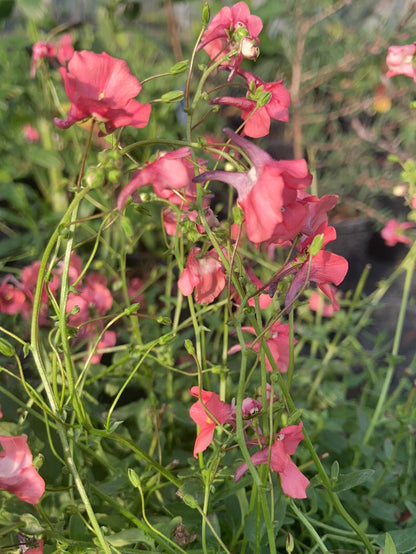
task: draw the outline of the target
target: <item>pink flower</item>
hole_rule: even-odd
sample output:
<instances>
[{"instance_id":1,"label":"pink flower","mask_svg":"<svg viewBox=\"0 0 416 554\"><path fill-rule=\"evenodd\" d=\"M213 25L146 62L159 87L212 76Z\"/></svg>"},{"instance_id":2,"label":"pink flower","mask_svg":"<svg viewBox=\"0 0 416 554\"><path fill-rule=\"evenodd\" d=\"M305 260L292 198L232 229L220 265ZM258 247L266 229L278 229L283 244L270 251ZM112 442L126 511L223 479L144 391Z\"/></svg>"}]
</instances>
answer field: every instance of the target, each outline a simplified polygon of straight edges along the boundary
<instances>
[{"instance_id":1,"label":"pink flower","mask_svg":"<svg viewBox=\"0 0 416 554\"><path fill-rule=\"evenodd\" d=\"M84 340L95 341L98 336L104 329L103 317L112 307L113 299L109 290L106 285L106 278L97 273L88 274L86 285L81 290L79 294L73 292L69 293L67 301L66 310L68 314L68 324L73 327L78 328L76 340L79 341ZM115 332L107 330L103 335L97 346L97 350L113 346L115 345L117 336ZM98 363L101 358L101 353L94 353L91 359L91 363ZM86 355L84 359L88 359Z\"/></svg>"},{"instance_id":2,"label":"pink flower","mask_svg":"<svg viewBox=\"0 0 416 554\"><path fill-rule=\"evenodd\" d=\"M265 337L267 345L279 371L279 372L283 373L287 372L289 361L290 344L289 331L289 324L282 324L277 320L271 327ZM241 350L241 345L235 345L228 350L228 354L232 354ZM254 328L250 326L242 327L242 330L257 335L257 334ZM265 361L267 370L272 372L273 368L267 356L266 356ZM259 352L260 350L260 343L258 340L252 347L254 351ZM251 342L247 342L246 346L251 348ZM294 341L295 345L298 341Z\"/></svg>"},{"instance_id":3,"label":"pink flower","mask_svg":"<svg viewBox=\"0 0 416 554\"><path fill-rule=\"evenodd\" d=\"M302 430L302 423L286 427L281 429L270 449L270 467L280 475L281 486L284 494L293 498L306 498L306 488L309 484L309 480L304 476L290 458L294 453L299 443L304 437ZM252 455L251 458L253 465L261 465L268 464L269 458L269 446ZM237 470L234 476L234 481L238 481L247 471L248 467L245 461Z\"/></svg>"},{"instance_id":4,"label":"pink flower","mask_svg":"<svg viewBox=\"0 0 416 554\"><path fill-rule=\"evenodd\" d=\"M196 198L196 188L192 180L195 173L193 164L185 158L191 157L189 148L185 147L172 152L161 152L155 161L136 171L131 180L124 188L118 198L117 207L121 210L124 206L128 198L141 187L147 185L153 185L154 192L161 198L165 199L176 205L182 205L186 202L193 202Z\"/></svg>"},{"instance_id":5,"label":"pink flower","mask_svg":"<svg viewBox=\"0 0 416 554\"><path fill-rule=\"evenodd\" d=\"M144 298L143 290L144 282L138 277L133 277L127 281L127 291L128 297L132 303L136 303L143 304Z\"/></svg>"},{"instance_id":6,"label":"pink flower","mask_svg":"<svg viewBox=\"0 0 416 554\"><path fill-rule=\"evenodd\" d=\"M24 307L26 301L26 297L24 293L18 288L8 282L9 277L7 275L0 284L0 313L5 313L10 315L14 315L22 311Z\"/></svg>"},{"instance_id":7,"label":"pink flower","mask_svg":"<svg viewBox=\"0 0 416 554\"><path fill-rule=\"evenodd\" d=\"M80 52L75 52L68 63L68 69L61 67L59 71L63 79L66 92L71 104L67 118L63 119L54 118L55 124L62 129L67 129L75 123L84 119L91 117L104 124L107 133L111 133L117 128L128 126L141 128L147 125L151 109L150 104L143 105L133 98L139 94L142 87L138 79L132 75L126 62L103 53L99 54L85 50Z\"/></svg>"},{"instance_id":8,"label":"pink flower","mask_svg":"<svg viewBox=\"0 0 416 554\"><path fill-rule=\"evenodd\" d=\"M329 304L326 300L325 302L325 297L317 291L313 291L309 299L309 306L312 311L319 312L325 317L332 317L335 311L338 311L340 308L339 304L336 298L336 289L330 285L328 285L327 293L331 295Z\"/></svg>"},{"instance_id":9,"label":"pink flower","mask_svg":"<svg viewBox=\"0 0 416 554\"><path fill-rule=\"evenodd\" d=\"M289 275L295 274L286 295L285 302L286 307L292 304L299 290L310 282L315 282L323 293L330 298L331 302L335 304L334 290L329 284L339 285L343 280L348 270L348 263L346 259L338 255L321 249L317 254L311 257L308 249L313 241L314 236L309 236L298 242L297 247L301 252L289 262L278 272L269 288L269 295L273 296L280 280ZM332 226L328 227L325 222L316 230L316 235L323 235L323 242L322 247L336 238L336 231Z\"/></svg>"},{"instance_id":10,"label":"pink flower","mask_svg":"<svg viewBox=\"0 0 416 554\"><path fill-rule=\"evenodd\" d=\"M416 83L416 69L413 62L416 51L416 42L412 44L400 46L393 46L389 47L386 61L388 68L386 75L389 78L398 75L404 75L412 78Z\"/></svg>"},{"instance_id":11,"label":"pink flower","mask_svg":"<svg viewBox=\"0 0 416 554\"><path fill-rule=\"evenodd\" d=\"M17 534L19 541L20 550L21 554L43 554L43 540L37 540L34 536L29 537L24 535L18 532Z\"/></svg>"},{"instance_id":12,"label":"pink flower","mask_svg":"<svg viewBox=\"0 0 416 554\"><path fill-rule=\"evenodd\" d=\"M238 193L238 202L244 213L244 220L249 240L255 243L259 243L269 240L273 235L276 225L284 221L284 207L296 201L297 195L297 190L305 188L311 183L312 177L308 172L305 160L275 160L259 147L229 130L225 128L224 133L238 146L245 150L253 165L247 173L220 171L215 170L206 172L194 178L196 182L211 180L218 180L223 181L234 187Z\"/></svg>"},{"instance_id":13,"label":"pink flower","mask_svg":"<svg viewBox=\"0 0 416 554\"><path fill-rule=\"evenodd\" d=\"M43 554L43 540L39 540L38 542L38 546L36 547L30 548L24 552L27 554Z\"/></svg>"},{"instance_id":14,"label":"pink flower","mask_svg":"<svg viewBox=\"0 0 416 554\"><path fill-rule=\"evenodd\" d=\"M3 449L0 453L0 488L18 496L18 498L29 503L36 505L39 501L45 490L45 485L44 481L38 473L32 463L33 458L27 443L27 436L21 436L13 437L7 436L0 436L0 443Z\"/></svg>"},{"instance_id":15,"label":"pink flower","mask_svg":"<svg viewBox=\"0 0 416 554\"><path fill-rule=\"evenodd\" d=\"M36 67L40 59L44 58L49 59L53 59L56 55L56 46L50 43L43 41L38 41L33 45L32 50L31 69L30 74L33 79L36 75Z\"/></svg>"},{"instance_id":16,"label":"pink flower","mask_svg":"<svg viewBox=\"0 0 416 554\"><path fill-rule=\"evenodd\" d=\"M23 128L23 134L26 141L28 143L38 142L40 139L40 135L37 129L32 126L29 124L25 124Z\"/></svg>"},{"instance_id":17,"label":"pink flower","mask_svg":"<svg viewBox=\"0 0 416 554\"><path fill-rule=\"evenodd\" d=\"M187 259L187 264L178 281L178 287L184 296L189 296L195 287L195 300L199 303L210 303L221 293L225 285L226 278L224 272L223 265L218 259L216 252L212 249L203 256L198 256L202 250L195 246L190 252Z\"/></svg>"},{"instance_id":18,"label":"pink flower","mask_svg":"<svg viewBox=\"0 0 416 554\"><path fill-rule=\"evenodd\" d=\"M266 83L253 74L238 68L237 73L241 75L246 79L249 89L245 98L223 96L215 98L208 103L213 104L225 104L234 106L241 111L241 118L246 122L242 134L250 137L257 138L268 135L270 128L270 123L271 119L282 121L289 121L288 108L291 102L290 94L288 90L283 86L281 81ZM256 109L258 103L265 93L269 93L270 97L266 104L261 105Z\"/></svg>"},{"instance_id":19,"label":"pink flower","mask_svg":"<svg viewBox=\"0 0 416 554\"><path fill-rule=\"evenodd\" d=\"M403 234L407 229L415 227L415 224L411 222L399 222L394 219L390 219L387 223L382 230L381 235L387 245L388 246L392 247L399 243L408 244L412 244L413 240Z\"/></svg>"},{"instance_id":20,"label":"pink flower","mask_svg":"<svg viewBox=\"0 0 416 554\"><path fill-rule=\"evenodd\" d=\"M61 65L65 65L72 57L74 53L74 49L72 45L72 36L67 33L62 35L58 44L57 53L57 59Z\"/></svg>"},{"instance_id":21,"label":"pink flower","mask_svg":"<svg viewBox=\"0 0 416 554\"><path fill-rule=\"evenodd\" d=\"M218 423L222 425L233 422L232 415L232 406L220 400L219 395L215 393L200 389L202 402L199 399L190 409L190 415L193 420L199 427L199 431L195 442L193 454L195 458L199 452L203 452L212 442L215 428L217 424L210 416L207 411L214 416ZM189 392L194 396L199 398L199 388L195 385Z\"/></svg>"},{"instance_id":22,"label":"pink flower","mask_svg":"<svg viewBox=\"0 0 416 554\"><path fill-rule=\"evenodd\" d=\"M236 68L239 67L244 58L251 59L256 59L258 55L258 47L259 41L258 36L263 26L261 19L259 17L250 14L250 10L245 2L239 2L230 7L227 6L221 9L211 22L206 30L203 34L198 49L204 49L212 60L225 55L235 49L237 53L229 65L232 69L231 78Z\"/></svg>"}]
</instances>

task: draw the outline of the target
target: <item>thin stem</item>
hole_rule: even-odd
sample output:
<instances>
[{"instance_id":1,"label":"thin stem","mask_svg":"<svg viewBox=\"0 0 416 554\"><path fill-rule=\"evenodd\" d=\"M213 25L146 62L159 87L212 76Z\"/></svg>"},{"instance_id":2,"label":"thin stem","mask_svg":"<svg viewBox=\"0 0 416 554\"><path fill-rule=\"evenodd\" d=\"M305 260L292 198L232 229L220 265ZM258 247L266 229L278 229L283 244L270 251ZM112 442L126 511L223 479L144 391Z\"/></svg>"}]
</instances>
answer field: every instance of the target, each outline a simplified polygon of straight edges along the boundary
<instances>
[{"instance_id":1,"label":"thin stem","mask_svg":"<svg viewBox=\"0 0 416 554\"><path fill-rule=\"evenodd\" d=\"M378 400L377 404L369 425L363 439L363 445L368 443L378 422L385 403L389 388L393 377L396 364L395 359L398 355L400 343L402 335L405 317L409 299L416 255L415 244L403 262L402 267L405 267L406 273L400 308L397 320L396 328L389 365Z\"/></svg>"}]
</instances>

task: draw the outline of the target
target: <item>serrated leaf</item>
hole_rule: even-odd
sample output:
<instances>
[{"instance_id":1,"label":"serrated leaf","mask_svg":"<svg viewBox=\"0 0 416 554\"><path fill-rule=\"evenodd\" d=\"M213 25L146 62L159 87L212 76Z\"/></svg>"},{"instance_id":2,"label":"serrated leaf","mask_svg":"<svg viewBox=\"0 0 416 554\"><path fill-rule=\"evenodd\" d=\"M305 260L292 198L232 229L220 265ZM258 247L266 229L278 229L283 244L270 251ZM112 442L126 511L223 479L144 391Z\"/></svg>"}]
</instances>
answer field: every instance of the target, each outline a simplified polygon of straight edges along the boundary
<instances>
[{"instance_id":1,"label":"serrated leaf","mask_svg":"<svg viewBox=\"0 0 416 554\"><path fill-rule=\"evenodd\" d=\"M335 492L339 492L343 491L348 490L365 482L371 478L374 474L374 470L364 470L354 471L350 473L346 474L339 474L337 482L333 489Z\"/></svg>"}]
</instances>

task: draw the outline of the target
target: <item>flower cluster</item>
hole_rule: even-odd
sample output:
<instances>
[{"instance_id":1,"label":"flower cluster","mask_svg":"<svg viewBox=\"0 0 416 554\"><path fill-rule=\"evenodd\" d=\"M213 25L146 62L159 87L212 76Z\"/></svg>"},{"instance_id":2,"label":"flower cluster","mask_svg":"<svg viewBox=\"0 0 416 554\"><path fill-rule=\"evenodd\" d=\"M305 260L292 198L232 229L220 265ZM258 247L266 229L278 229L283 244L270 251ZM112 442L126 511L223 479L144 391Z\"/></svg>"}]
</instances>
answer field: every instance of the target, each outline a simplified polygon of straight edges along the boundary
<instances>
[{"instance_id":1,"label":"flower cluster","mask_svg":"<svg viewBox=\"0 0 416 554\"><path fill-rule=\"evenodd\" d=\"M98 350L115 345L117 336L115 332L110 330L104 330L104 318L111 309L113 302L113 297L107 286L106 278L98 273L89 273L85 279L81 276L82 272L82 260L73 252L69 267L69 283L74 290L68 294L66 309L68 326L74 329L74 341L81 345L91 345L98 340L91 358L91 363L98 363L102 355ZM0 312L12 315L21 314L24 319L30 319L33 309L33 303L40 266L40 262L36 261L22 269L19 281L13 275L6 275L0 283ZM56 300L61 281L62 269L62 263L58 263L55 267L51 268L49 282L44 284L42 289L39 316L39 324L48 327L52 324L49 297L50 296Z\"/></svg>"},{"instance_id":2,"label":"flower cluster","mask_svg":"<svg viewBox=\"0 0 416 554\"><path fill-rule=\"evenodd\" d=\"M117 211L129 210L128 204L143 202L142 187L151 187L154 198L163 205L162 217L166 235L191 239L175 250L180 271L177 281L178 294L189 298L193 293L197 304L210 304L221 295L227 283L231 308L243 313L247 306L256 308L258 320L262 320L275 297L281 295L281 315L271 321L261 334L253 324L241 326L241 331L254 336L251 341L230 347L227 354L235 354L245 347L253 349L269 373L288 373L294 340L283 318L310 283L315 283L329 300L332 311L339 309L334 287L344 279L349 265L345 259L325 249L326 245L336 238L335 229L329 225L328 214L338 200L334 194L319 198L306 192L313 179L304 159L277 160L245 137L258 138L268 135L272 120L288 122L291 97L282 80L267 82L241 67L244 58L255 61L259 53L262 19L251 14L245 2L239 2L230 7L223 7L203 32L197 51L203 50L209 55L211 67L228 73L227 82L235 78L243 81L245 95L239 97L219 96L209 99L209 93L200 94L197 102L206 101L207 106L230 105L240 110L242 122L241 133L224 128L228 143L216 149L200 142L200 147L208 153L216 150L215 166L209 170L208 162L195 158L190 128L187 139L178 150L156 152L151 159L135 168L128 183L120 189L117 201ZM54 119L55 126L63 130L90 117L98 125L103 135L127 126L141 129L147 125L151 114L150 103L142 104L136 99L143 86L131 72L127 63L104 52L73 51L70 40L59 44L37 43L33 48L32 75L40 58L57 59L61 65L59 70L70 105L67 117ZM212 442L217 428L231 429L232 435L242 419L247 447L255 450L250 457L253 465L267 465L280 476L282 491L293 498L305 498L309 482L291 459L304 436L302 423L285 426L279 421L266 429L254 420L260 412L272 409L275 398L244 398L239 415L234 400L229 404L220 399L219 394L192 386L190 393L198 399L190 409L190 416L199 428L194 448L194 456L204 452ZM82 261L73 253L67 272L70 288L64 305L67 326L75 345L86 346L85 360L96 363L102 358L100 350L116 345L117 334L105 326L105 319L113 306L113 297L105 277L97 272L88 273L82 269ZM0 284L0 311L28 318L32 310L40 262L36 262L22 270L20 280L8 274ZM266 286L261 283L238 249L243 240L256 249L262 248L272 257L276 249L286 250L286 262L271 275ZM210 205L212 196L206 191L210 180L229 184L237 195L234 211L234 225L219 221ZM63 262L48 269L48 282L43 284L39 320L42 325L50 325L51 303L56 308L62 283ZM235 471L234 480L238 481L248 470L247 459ZM243 297L241 283L245 281L256 293ZM236 255L240 259L240 275L234 274L233 261ZM234 168L218 169L225 156ZM271 384L263 382L264 390L271 391Z\"/></svg>"},{"instance_id":3,"label":"flower cluster","mask_svg":"<svg viewBox=\"0 0 416 554\"><path fill-rule=\"evenodd\" d=\"M302 423L282 428L278 434L274 435L268 445L259 428L256 429L258 440L251 441L247 439L247 447L256 446L258 442L264 447L251 455L252 465L269 465L279 475L283 492L293 498L306 498L306 488L309 484L309 480L303 475L291 459L290 456L294 454L299 443L304 437L302 431ZM218 394L206 391L195 386L189 391L193 396L199 398L190 409L190 416L197 425L199 429L194 448L194 456L203 451L210 445L213 440L216 426L230 425L234 429L236 422L236 409L234 401L230 404L221 401ZM242 403L242 416L248 426L252 426L252 418L256 417L262 409L262 404L252 398L245 398ZM248 470L248 463L244 462L237 468L233 480L238 481Z\"/></svg>"},{"instance_id":4,"label":"flower cluster","mask_svg":"<svg viewBox=\"0 0 416 554\"><path fill-rule=\"evenodd\" d=\"M39 41L34 44L32 48L32 57L30 74L33 79L36 75L36 69L38 64L41 59L45 59L51 61L55 61L55 59L63 66L70 60L74 52L74 49L72 45L73 38L70 34L64 34L57 43L44 41Z\"/></svg>"}]
</instances>

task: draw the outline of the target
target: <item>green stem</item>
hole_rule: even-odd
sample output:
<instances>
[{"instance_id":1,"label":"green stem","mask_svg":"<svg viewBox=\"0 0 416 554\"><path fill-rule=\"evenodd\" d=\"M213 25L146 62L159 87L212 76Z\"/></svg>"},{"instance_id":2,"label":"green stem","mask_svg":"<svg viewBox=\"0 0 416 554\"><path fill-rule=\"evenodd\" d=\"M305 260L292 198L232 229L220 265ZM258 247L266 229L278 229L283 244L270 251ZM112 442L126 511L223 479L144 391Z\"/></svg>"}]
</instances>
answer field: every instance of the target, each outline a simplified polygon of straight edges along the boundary
<instances>
[{"instance_id":1,"label":"green stem","mask_svg":"<svg viewBox=\"0 0 416 554\"><path fill-rule=\"evenodd\" d=\"M329 552L325 545L313 526L308 519L298 508L293 500L291 500L290 503L291 508L298 518L302 523L308 530L311 536L319 546L321 550L324 554L329 554Z\"/></svg>"},{"instance_id":2,"label":"green stem","mask_svg":"<svg viewBox=\"0 0 416 554\"><path fill-rule=\"evenodd\" d=\"M396 362L395 358L397 357L403 330L405 316L409 298L415 263L416 253L415 243L404 260L401 265L405 269L406 273L401 302L392 349L389 365L378 400L377 404L369 425L363 439L363 445L367 444L371 437L375 428L379 421L381 412L382 412L394 373Z\"/></svg>"},{"instance_id":3,"label":"green stem","mask_svg":"<svg viewBox=\"0 0 416 554\"><path fill-rule=\"evenodd\" d=\"M254 481L254 485L257 490L268 538L270 553L276 553L275 537L273 531L273 524L271 520L270 513L265 492L262 481L251 460L250 454L247 447L244 432L244 424L242 416L242 406L245 389L247 362L245 340L241 328L240 321L236 327L238 337L241 347L241 361L239 381L236 406L236 438L242 454Z\"/></svg>"}]
</instances>

